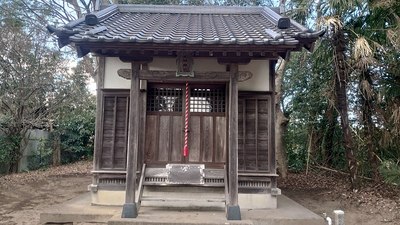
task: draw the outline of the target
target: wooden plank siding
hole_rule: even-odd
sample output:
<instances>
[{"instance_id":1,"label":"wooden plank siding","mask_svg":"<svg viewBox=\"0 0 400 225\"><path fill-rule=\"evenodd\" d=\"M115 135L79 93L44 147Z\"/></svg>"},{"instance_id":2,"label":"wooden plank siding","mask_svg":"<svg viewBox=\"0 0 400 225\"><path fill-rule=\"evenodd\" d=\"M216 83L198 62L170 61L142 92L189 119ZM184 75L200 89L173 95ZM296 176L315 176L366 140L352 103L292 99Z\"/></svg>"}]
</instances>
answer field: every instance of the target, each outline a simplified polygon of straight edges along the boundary
<instances>
[{"instance_id":1,"label":"wooden plank siding","mask_svg":"<svg viewBox=\"0 0 400 225\"><path fill-rule=\"evenodd\" d=\"M102 136L100 146L101 151L99 156L100 162L100 169L107 169L126 170L126 160L128 135L129 97L129 91L109 91L103 90L103 106L102 129Z\"/></svg>"},{"instance_id":2,"label":"wooden plank siding","mask_svg":"<svg viewBox=\"0 0 400 225\"><path fill-rule=\"evenodd\" d=\"M271 93L247 92L241 92L239 95L239 101L238 112L239 116L238 123L238 154L239 172L255 172L270 173L270 157L272 149L270 148L271 138L270 134L272 101L271 100Z\"/></svg>"},{"instance_id":3,"label":"wooden plank siding","mask_svg":"<svg viewBox=\"0 0 400 225\"><path fill-rule=\"evenodd\" d=\"M148 114L146 119L145 158L145 162L149 164L184 163L198 163L213 164L222 166L225 161L226 147L226 118L222 116L191 115L190 119L189 148L189 156L186 161L182 155L183 146L184 122L183 117L178 115Z\"/></svg>"},{"instance_id":4,"label":"wooden plank siding","mask_svg":"<svg viewBox=\"0 0 400 225\"><path fill-rule=\"evenodd\" d=\"M226 116L216 113L191 113L189 139L189 156L186 161L182 155L184 127L184 119L181 113L160 113L148 112L145 120L146 128L143 133L144 139L144 161L151 164L162 165L169 163L202 163L218 167L223 166L226 160L227 140L227 123ZM270 169L270 141L271 101L271 92L239 92L238 113L238 154L239 172L244 173L252 172L273 173ZM129 91L104 90L101 92L103 96L103 111L99 157L100 165L99 169L108 170L126 170L127 143L129 104Z\"/></svg>"}]
</instances>

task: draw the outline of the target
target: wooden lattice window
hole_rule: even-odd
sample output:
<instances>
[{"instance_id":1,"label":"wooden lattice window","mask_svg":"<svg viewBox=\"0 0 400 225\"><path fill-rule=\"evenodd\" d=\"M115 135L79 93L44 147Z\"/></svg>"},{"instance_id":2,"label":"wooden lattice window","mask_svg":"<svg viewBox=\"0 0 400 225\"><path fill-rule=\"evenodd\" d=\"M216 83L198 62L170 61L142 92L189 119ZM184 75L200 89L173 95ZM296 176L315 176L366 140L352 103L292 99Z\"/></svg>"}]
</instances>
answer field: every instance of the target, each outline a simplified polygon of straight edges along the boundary
<instances>
[{"instance_id":1,"label":"wooden lattice window","mask_svg":"<svg viewBox=\"0 0 400 225\"><path fill-rule=\"evenodd\" d=\"M183 108L183 89L178 87L179 88L173 87L174 88L166 87L149 87L147 95L147 112L182 112Z\"/></svg>"},{"instance_id":2,"label":"wooden lattice window","mask_svg":"<svg viewBox=\"0 0 400 225\"><path fill-rule=\"evenodd\" d=\"M181 112L184 110L185 100L185 87L165 87L155 86L148 88L147 99L147 112ZM217 86L213 87L206 87L208 88L200 87L196 87L190 88L190 112L199 113L224 113L226 110L226 94L225 87Z\"/></svg>"},{"instance_id":3,"label":"wooden lattice window","mask_svg":"<svg viewBox=\"0 0 400 225\"><path fill-rule=\"evenodd\" d=\"M221 113L225 112L226 108L226 98L225 93L226 93L224 88L192 88L190 92L191 97L190 98L190 112L214 112Z\"/></svg>"}]
</instances>

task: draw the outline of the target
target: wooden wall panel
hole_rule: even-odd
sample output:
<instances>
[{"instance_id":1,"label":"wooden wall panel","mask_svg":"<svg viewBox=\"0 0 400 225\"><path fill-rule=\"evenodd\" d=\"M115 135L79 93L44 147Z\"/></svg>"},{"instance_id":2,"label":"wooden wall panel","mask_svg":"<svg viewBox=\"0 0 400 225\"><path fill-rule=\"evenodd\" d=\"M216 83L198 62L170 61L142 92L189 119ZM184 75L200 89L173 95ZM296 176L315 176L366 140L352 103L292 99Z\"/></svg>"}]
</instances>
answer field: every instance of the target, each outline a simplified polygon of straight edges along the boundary
<instances>
[{"instance_id":1,"label":"wooden wall panel","mask_svg":"<svg viewBox=\"0 0 400 225\"><path fill-rule=\"evenodd\" d=\"M268 132L270 128L271 124L270 112L271 108L270 94L251 93L247 93L244 95L240 95L239 106L239 112L238 127L239 131L238 140L239 144L238 153L239 170L247 172L268 172L269 168L270 144L271 140Z\"/></svg>"},{"instance_id":2,"label":"wooden wall panel","mask_svg":"<svg viewBox=\"0 0 400 225\"><path fill-rule=\"evenodd\" d=\"M226 161L227 140L226 132L227 131L226 127L227 121L226 122L226 117L215 117L215 162L220 163L225 163Z\"/></svg>"},{"instance_id":3,"label":"wooden wall panel","mask_svg":"<svg viewBox=\"0 0 400 225\"><path fill-rule=\"evenodd\" d=\"M128 104L129 98L128 93L116 92L110 92L104 91L103 96L103 107L102 135L100 149L101 147L100 156L100 169L115 169L122 170L126 168L127 139L127 134L128 120L127 116L128 112Z\"/></svg>"},{"instance_id":4,"label":"wooden wall panel","mask_svg":"<svg viewBox=\"0 0 400 225\"><path fill-rule=\"evenodd\" d=\"M156 115L147 115L146 122L146 127L145 152L145 162L148 162L155 161L157 156L156 154L158 149L158 130L159 132L158 125L158 116Z\"/></svg>"},{"instance_id":5,"label":"wooden wall panel","mask_svg":"<svg viewBox=\"0 0 400 225\"><path fill-rule=\"evenodd\" d=\"M242 171L245 170L244 165L245 167L245 163L246 149L244 145L245 145L245 137L244 139L246 125L245 122L243 114L245 109L245 100L240 98L239 97L238 104L238 167L239 171L242 170Z\"/></svg>"},{"instance_id":6,"label":"wooden wall panel","mask_svg":"<svg viewBox=\"0 0 400 225\"><path fill-rule=\"evenodd\" d=\"M117 113L115 123L116 123L115 127L114 148L114 168L119 168L124 169L126 165L127 143L127 123L128 123L127 119L128 114L127 110L128 98L126 97L116 97L117 101L116 110Z\"/></svg>"},{"instance_id":7,"label":"wooden wall panel","mask_svg":"<svg viewBox=\"0 0 400 225\"><path fill-rule=\"evenodd\" d=\"M189 162L199 162L200 160L200 147L201 139L200 141L201 128L200 117L198 116L191 116L189 123L190 130L189 137Z\"/></svg>"},{"instance_id":8,"label":"wooden wall panel","mask_svg":"<svg viewBox=\"0 0 400 225\"><path fill-rule=\"evenodd\" d=\"M170 160L173 162L181 162L182 158L183 146L183 133L184 135L183 128L183 121L182 116L173 116L173 120L172 137L171 135L172 140L172 144L171 155Z\"/></svg>"},{"instance_id":9,"label":"wooden wall panel","mask_svg":"<svg viewBox=\"0 0 400 225\"><path fill-rule=\"evenodd\" d=\"M197 95L193 95L191 107L197 106L200 110L191 109L189 124L189 157L183 158L184 136L184 111L179 108L172 107L161 110L154 106L158 104L154 99L162 99L170 101L171 96L181 96L174 87L180 87L182 84L149 84L150 89L158 88L158 92L153 93L153 95L148 94L147 115L146 129L145 144L145 162L150 165L162 165L168 163L203 163L209 166L215 166L220 167L225 162L227 145L227 132L226 128L227 124L225 114L222 107L225 107L225 102L221 100L218 103L219 111L207 111L207 107L209 103L207 99L207 94L215 97L213 93L207 93L208 89L204 89L205 86L199 84L193 85L191 90L195 90ZM219 98L223 98L224 91L220 91ZM203 89L204 95L200 95ZM218 88L226 87L220 85ZM197 90L194 86L199 87ZM154 96L155 94L160 97Z\"/></svg>"},{"instance_id":10,"label":"wooden wall panel","mask_svg":"<svg viewBox=\"0 0 400 225\"><path fill-rule=\"evenodd\" d=\"M201 148L202 146L201 153L202 153L201 160L203 162L211 162L213 161L214 143L213 122L213 117L211 116L204 116L203 115L201 123L202 121L201 137Z\"/></svg>"},{"instance_id":11,"label":"wooden wall panel","mask_svg":"<svg viewBox=\"0 0 400 225\"><path fill-rule=\"evenodd\" d=\"M270 102L266 99L258 99L258 111L257 118L258 124L257 145L257 149L259 149L257 157L258 163L258 169L262 171L267 171L269 170L268 166L269 166L268 156L269 156L268 152L270 151L269 146L269 141L270 137L268 133L269 119Z\"/></svg>"},{"instance_id":12,"label":"wooden wall panel","mask_svg":"<svg viewBox=\"0 0 400 225\"><path fill-rule=\"evenodd\" d=\"M257 160L256 137L256 129L257 125L256 116L256 100L254 99L246 99L245 102L244 119L246 124L244 134L245 132L245 144L244 146L246 150L245 159L246 164L245 165L244 169L247 170L256 170L257 168Z\"/></svg>"},{"instance_id":13,"label":"wooden wall panel","mask_svg":"<svg viewBox=\"0 0 400 225\"><path fill-rule=\"evenodd\" d=\"M112 168L113 161L111 157L112 157L113 146L114 128L114 120L115 114L114 116L115 97L113 96L106 97L104 99L104 111L103 132L102 145L101 164L101 168Z\"/></svg>"},{"instance_id":14,"label":"wooden wall panel","mask_svg":"<svg viewBox=\"0 0 400 225\"><path fill-rule=\"evenodd\" d=\"M162 162L167 162L168 160L168 156L171 149L171 122L171 117L169 116L160 116L160 120L159 127L157 130L159 131L159 137L158 154L157 161Z\"/></svg>"}]
</instances>

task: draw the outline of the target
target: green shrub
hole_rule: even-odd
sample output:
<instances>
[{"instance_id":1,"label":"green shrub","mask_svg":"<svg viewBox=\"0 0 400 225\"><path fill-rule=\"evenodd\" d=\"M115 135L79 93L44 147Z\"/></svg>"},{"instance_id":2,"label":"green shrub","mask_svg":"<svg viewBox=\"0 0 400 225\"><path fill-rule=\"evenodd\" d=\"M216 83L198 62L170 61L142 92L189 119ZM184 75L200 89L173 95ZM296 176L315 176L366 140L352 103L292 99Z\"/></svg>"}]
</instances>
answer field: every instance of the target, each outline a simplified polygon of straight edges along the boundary
<instances>
[{"instance_id":1,"label":"green shrub","mask_svg":"<svg viewBox=\"0 0 400 225\"><path fill-rule=\"evenodd\" d=\"M400 185L400 166L393 161L389 160L385 161L383 161L379 169L381 174L385 181L386 182L391 184Z\"/></svg>"},{"instance_id":2,"label":"green shrub","mask_svg":"<svg viewBox=\"0 0 400 225\"><path fill-rule=\"evenodd\" d=\"M22 139L21 136L17 135L0 135L0 164L7 164L9 165L15 162L18 162L21 156L20 148L20 144Z\"/></svg>"},{"instance_id":3,"label":"green shrub","mask_svg":"<svg viewBox=\"0 0 400 225\"><path fill-rule=\"evenodd\" d=\"M67 163L74 162L79 160L91 158L93 156L94 140L95 120L94 111L80 114L74 115L62 122L58 128L60 132L61 150L61 159L62 163Z\"/></svg>"}]
</instances>

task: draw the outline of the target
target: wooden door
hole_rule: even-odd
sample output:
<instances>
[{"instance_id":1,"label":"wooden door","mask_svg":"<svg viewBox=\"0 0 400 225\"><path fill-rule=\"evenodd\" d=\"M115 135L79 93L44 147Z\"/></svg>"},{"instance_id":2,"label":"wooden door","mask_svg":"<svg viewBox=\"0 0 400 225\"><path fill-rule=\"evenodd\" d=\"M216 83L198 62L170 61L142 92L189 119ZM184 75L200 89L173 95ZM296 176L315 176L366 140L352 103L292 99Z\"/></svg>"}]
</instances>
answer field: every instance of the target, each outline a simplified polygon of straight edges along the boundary
<instances>
[{"instance_id":1,"label":"wooden door","mask_svg":"<svg viewBox=\"0 0 400 225\"><path fill-rule=\"evenodd\" d=\"M222 167L225 161L226 143L226 97L225 84L221 85L208 85L190 84L190 109L189 132L189 157L183 157L184 131L185 88L184 84L149 84L147 91L147 107L144 161L148 164L155 164L164 165L168 163L203 163L210 167Z\"/></svg>"}]
</instances>

